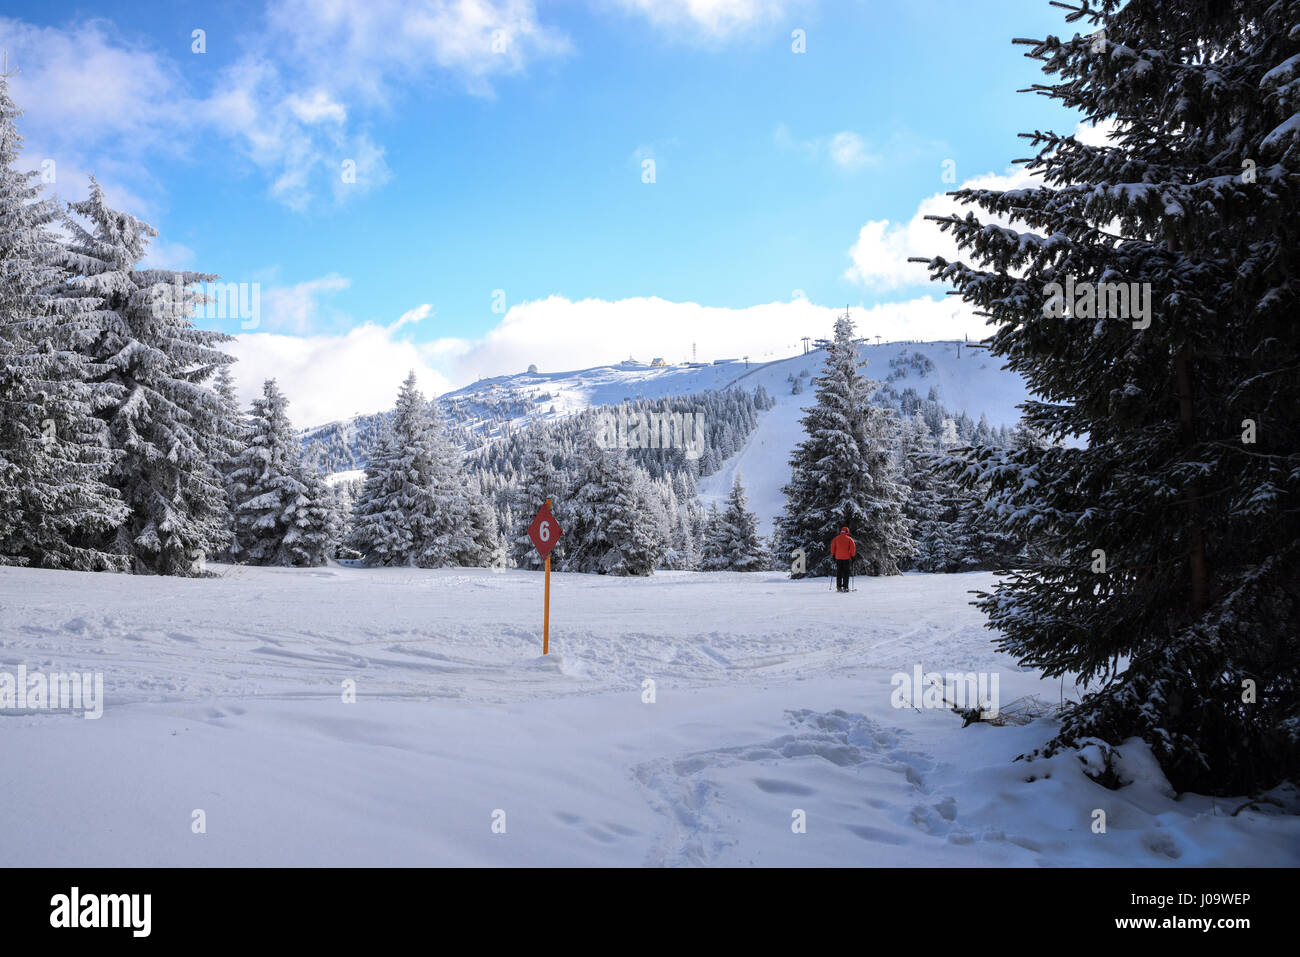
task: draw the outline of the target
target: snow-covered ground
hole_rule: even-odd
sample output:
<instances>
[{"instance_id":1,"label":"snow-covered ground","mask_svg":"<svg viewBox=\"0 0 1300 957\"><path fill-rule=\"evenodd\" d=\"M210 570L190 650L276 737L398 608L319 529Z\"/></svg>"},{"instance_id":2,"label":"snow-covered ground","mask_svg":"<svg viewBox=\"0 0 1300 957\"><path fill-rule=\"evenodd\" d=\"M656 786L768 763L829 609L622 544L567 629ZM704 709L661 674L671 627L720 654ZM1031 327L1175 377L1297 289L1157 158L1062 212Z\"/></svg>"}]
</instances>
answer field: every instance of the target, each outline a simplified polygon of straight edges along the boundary
<instances>
[{"instance_id":1,"label":"snow-covered ground","mask_svg":"<svg viewBox=\"0 0 1300 957\"><path fill-rule=\"evenodd\" d=\"M1175 801L1142 744L1121 748L1130 786L1112 792L1087 779L1077 756L1013 762L1051 736L1053 722L966 728L947 710L893 707L891 676L913 671L997 673L1002 707L1029 693L1056 703L1063 689L995 653L967 592L991 584L987 574L863 579L849 596L831 593L825 580L788 581L782 574L661 573L644 580L553 575L551 656L541 657L541 576L521 571L216 568L218 579L178 580L0 568L0 672L102 672L106 705L99 720L49 711L0 712L0 740L7 771L0 779L0 863L8 865L1107 865L1295 865L1300 863L1300 819L1191 795ZM1106 811L1106 833L1092 831L1097 809ZM343 702L345 682L355 682L356 703ZM791 828L802 812L806 834Z\"/></svg>"}]
</instances>

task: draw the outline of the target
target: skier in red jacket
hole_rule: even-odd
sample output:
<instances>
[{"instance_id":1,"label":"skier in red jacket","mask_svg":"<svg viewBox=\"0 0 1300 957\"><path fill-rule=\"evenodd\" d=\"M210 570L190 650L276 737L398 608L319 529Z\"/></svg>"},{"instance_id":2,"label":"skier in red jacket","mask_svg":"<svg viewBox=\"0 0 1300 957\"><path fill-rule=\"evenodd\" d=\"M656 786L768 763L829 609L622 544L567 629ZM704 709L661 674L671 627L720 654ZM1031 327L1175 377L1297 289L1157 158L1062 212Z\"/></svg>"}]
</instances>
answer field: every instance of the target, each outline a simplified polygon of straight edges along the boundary
<instances>
[{"instance_id":1,"label":"skier in red jacket","mask_svg":"<svg viewBox=\"0 0 1300 957\"><path fill-rule=\"evenodd\" d=\"M848 526L841 528L840 533L833 541L831 545L831 554L836 563L836 591L849 592L849 583L851 562L856 553L856 543L849 533Z\"/></svg>"}]
</instances>

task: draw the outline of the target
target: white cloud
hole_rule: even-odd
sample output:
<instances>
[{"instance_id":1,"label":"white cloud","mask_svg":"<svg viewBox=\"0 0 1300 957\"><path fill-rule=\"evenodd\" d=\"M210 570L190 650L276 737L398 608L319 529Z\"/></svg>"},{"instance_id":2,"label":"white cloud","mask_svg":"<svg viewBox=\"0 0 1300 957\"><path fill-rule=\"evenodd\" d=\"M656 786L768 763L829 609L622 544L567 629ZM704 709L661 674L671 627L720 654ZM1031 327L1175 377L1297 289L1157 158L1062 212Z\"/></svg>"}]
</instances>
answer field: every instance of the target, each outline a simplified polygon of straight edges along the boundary
<instances>
[{"instance_id":1,"label":"white cloud","mask_svg":"<svg viewBox=\"0 0 1300 957\"><path fill-rule=\"evenodd\" d=\"M24 111L24 135L36 135L54 146L69 147L86 140L106 142L135 156L160 150L179 151L186 146L187 131L193 128L192 102L185 93L176 64L147 47L124 40L109 21L94 19L63 28L35 26L16 19L0 17L0 46L8 55L11 95Z\"/></svg>"},{"instance_id":2,"label":"white cloud","mask_svg":"<svg viewBox=\"0 0 1300 957\"><path fill-rule=\"evenodd\" d=\"M193 270L196 258L193 249L183 243L173 242L158 238L154 238L149 245L142 263L142 268L180 270Z\"/></svg>"},{"instance_id":3,"label":"white cloud","mask_svg":"<svg viewBox=\"0 0 1300 957\"><path fill-rule=\"evenodd\" d=\"M1075 138L1086 145L1095 146L1111 146L1116 145L1110 141L1109 137L1118 128L1115 120L1111 118L1106 118L1093 125L1080 122L1074 133Z\"/></svg>"},{"instance_id":4,"label":"white cloud","mask_svg":"<svg viewBox=\"0 0 1300 957\"><path fill-rule=\"evenodd\" d=\"M880 156L871 150L864 138L852 131L841 131L832 135L804 139L796 138L787 126L783 123L777 126L773 134L773 140L779 148L800 153L810 160L815 161L824 157L842 170L853 171L868 165L878 164L881 160Z\"/></svg>"},{"instance_id":5,"label":"white cloud","mask_svg":"<svg viewBox=\"0 0 1300 957\"><path fill-rule=\"evenodd\" d=\"M963 257L950 233L944 233L927 216L965 215L972 207L964 206L942 191L923 199L910 219L905 223L882 220L869 221L861 227L858 237L848 253L852 262L844 277L878 292L925 284L930 280L924 264L908 262L908 258L942 256L950 261ZM1024 167L1014 167L1001 174L987 173L967 179L956 188L1001 190L1042 187L1042 179L1028 173ZM1107 137L1115 128L1114 121L1104 120L1095 126L1079 122L1073 134L1079 141L1089 145L1111 145ZM1008 219L990 216L986 211L976 210L983 222L1011 225Z\"/></svg>"},{"instance_id":6,"label":"white cloud","mask_svg":"<svg viewBox=\"0 0 1300 957\"><path fill-rule=\"evenodd\" d=\"M110 203L156 225L159 206L150 199L157 189L147 170L159 155L182 155L192 147L194 130L200 126L194 101L186 95L175 64L151 49L122 39L108 20L90 20L67 28L41 27L0 16L0 49L7 53L10 94L24 114L18 122L24 141L19 168L38 170L61 201L85 198L90 174L96 175Z\"/></svg>"},{"instance_id":7,"label":"white cloud","mask_svg":"<svg viewBox=\"0 0 1300 957\"><path fill-rule=\"evenodd\" d=\"M380 186L390 178L383 147L364 133L349 129L349 119L365 109L390 109L402 84L426 84L438 77L450 77L472 94L491 95L493 77L521 73L532 61L565 55L573 48L565 35L539 22L532 0L329 0L277 0L268 7L266 32L246 55L227 70L205 109L217 127L241 144L250 160L272 176L271 194L293 209L304 209L320 195L322 183L328 183L336 204Z\"/></svg>"},{"instance_id":8,"label":"white cloud","mask_svg":"<svg viewBox=\"0 0 1300 957\"><path fill-rule=\"evenodd\" d=\"M298 333L303 333L313 330L319 323L320 308L319 298L349 288L350 282L347 278L332 273L326 276L288 286L268 288L260 293L260 327L265 329L288 330Z\"/></svg>"},{"instance_id":9,"label":"white cloud","mask_svg":"<svg viewBox=\"0 0 1300 957\"><path fill-rule=\"evenodd\" d=\"M270 194L292 209L304 210L319 193L321 182L331 183L331 195L337 203L380 186L390 178L383 151L364 134L350 132L346 125L347 110L337 99L319 88L306 95L293 92L287 80L266 60L249 54L226 69L211 99L203 105L203 114L212 126L239 144L249 160L271 176Z\"/></svg>"},{"instance_id":10,"label":"white cloud","mask_svg":"<svg viewBox=\"0 0 1300 957\"><path fill-rule=\"evenodd\" d=\"M874 159L868 150L864 141L858 134L846 131L835 134L831 139L828 148L830 157L835 164L846 169L854 169L870 163Z\"/></svg>"},{"instance_id":11,"label":"white cloud","mask_svg":"<svg viewBox=\"0 0 1300 957\"><path fill-rule=\"evenodd\" d=\"M472 93L491 93L490 77L521 72L530 61L570 53L573 45L563 33L541 23L531 0L312 0L276 0L268 9L270 32L291 49L288 58L302 74L327 87L372 103L387 101L392 83L424 79L437 68L459 79Z\"/></svg>"},{"instance_id":12,"label":"white cloud","mask_svg":"<svg viewBox=\"0 0 1300 957\"><path fill-rule=\"evenodd\" d=\"M792 0L612 0L626 10L643 16L657 27L683 31L694 31L707 39L720 40L763 24L779 20L793 7L803 5Z\"/></svg>"},{"instance_id":13,"label":"white cloud","mask_svg":"<svg viewBox=\"0 0 1300 957\"><path fill-rule=\"evenodd\" d=\"M392 407L401 383L409 371L414 370L425 394L438 394L450 388L450 382L432 364L441 350L396 338L393 328L367 322L341 335L298 336L260 332L242 334L227 349L239 360L232 369L241 401L245 405L260 391L263 380L275 377L291 402L290 412L295 425L304 427Z\"/></svg>"},{"instance_id":14,"label":"white cloud","mask_svg":"<svg viewBox=\"0 0 1300 957\"><path fill-rule=\"evenodd\" d=\"M408 325L419 323L433 313L431 304L423 304L402 314L394 324L389 328L394 331Z\"/></svg>"},{"instance_id":15,"label":"white cloud","mask_svg":"<svg viewBox=\"0 0 1300 957\"><path fill-rule=\"evenodd\" d=\"M294 94L286 98L286 103L295 116L303 122L311 124L326 121L340 124L346 121L347 110L323 90L317 89L309 96Z\"/></svg>"},{"instance_id":16,"label":"white cloud","mask_svg":"<svg viewBox=\"0 0 1300 957\"><path fill-rule=\"evenodd\" d=\"M926 284L929 280L924 264L908 262L909 257L929 257L941 255L950 260L959 258L959 252L950 234L942 232L936 223L925 218L963 212L967 209L945 193L939 193L922 200L913 216L904 224L884 220L872 220L862 225L857 240L848 252L852 262L844 277L876 291L885 291ZM987 174L965 181L960 188L1010 189L1036 185L1037 181L1022 170L1013 170L1004 175Z\"/></svg>"},{"instance_id":17,"label":"white cloud","mask_svg":"<svg viewBox=\"0 0 1300 957\"><path fill-rule=\"evenodd\" d=\"M403 331L433 314L431 304L416 306L388 325L366 323L345 333L298 336L264 332L242 334L229 350L240 360L234 370L242 401L256 394L265 378L276 377L291 402L295 424L307 426L391 407L399 385L409 370L414 369L425 393L438 394L485 377L523 371L532 362L545 371L567 371L614 363L631 355L645 362L659 355L673 361L688 359L694 343L701 359L749 357L755 363L798 354L801 336L828 337L839 309L814 305L804 298L740 308L726 308L648 298L573 301L555 296L514 305L494 328L477 339L447 337L415 343ZM986 333L983 323L957 298L940 296L852 309L860 335L892 340L979 337Z\"/></svg>"},{"instance_id":18,"label":"white cloud","mask_svg":"<svg viewBox=\"0 0 1300 957\"><path fill-rule=\"evenodd\" d=\"M182 61L123 37L109 20L93 20L67 27L41 27L0 16L0 46L21 71L11 79L13 97L26 110L23 133L62 162L94 170L103 179L147 179L148 159L162 153L185 154L214 131L223 136L268 177L271 195L293 209L303 209L324 194L339 203L389 180L383 147L356 128L362 108L391 109L401 86L450 79L471 93L490 96L495 77L520 73L533 61L567 54L573 48L566 35L539 22L533 0L271 0L264 19L236 40L245 53L219 73L210 91L195 93L187 86Z\"/></svg>"}]
</instances>

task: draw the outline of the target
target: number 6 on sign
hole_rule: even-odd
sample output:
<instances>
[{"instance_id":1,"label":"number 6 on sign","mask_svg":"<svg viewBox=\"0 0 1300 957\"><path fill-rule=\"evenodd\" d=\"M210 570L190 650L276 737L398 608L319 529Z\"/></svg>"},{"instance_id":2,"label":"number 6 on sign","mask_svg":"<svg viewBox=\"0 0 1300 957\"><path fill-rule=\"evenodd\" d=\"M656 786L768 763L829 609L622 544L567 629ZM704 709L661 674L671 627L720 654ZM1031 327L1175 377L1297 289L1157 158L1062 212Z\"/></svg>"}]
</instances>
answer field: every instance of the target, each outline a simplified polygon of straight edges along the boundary
<instances>
[{"instance_id":1,"label":"number 6 on sign","mask_svg":"<svg viewBox=\"0 0 1300 957\"><path fill-rule=\"evenodd\" d=\"M544 629L543 654L549 654L549 603L550 553L562 532L550 510L551 500L549 496L537 513L528 530L529 537L540 555L545 558Z\"/></svg>"},{"instance_id":2,"label":"number 6 on sign","mask_svg":"<svg viewBox=\"0 0 1300 957\"><path fill-rule=\"evenodd\" d=\"M560 535L561 531L550 509L551 498L539 509L528 530L528 534L539 554L544 558L548 557Z\"/></svg>"}]
</instances>

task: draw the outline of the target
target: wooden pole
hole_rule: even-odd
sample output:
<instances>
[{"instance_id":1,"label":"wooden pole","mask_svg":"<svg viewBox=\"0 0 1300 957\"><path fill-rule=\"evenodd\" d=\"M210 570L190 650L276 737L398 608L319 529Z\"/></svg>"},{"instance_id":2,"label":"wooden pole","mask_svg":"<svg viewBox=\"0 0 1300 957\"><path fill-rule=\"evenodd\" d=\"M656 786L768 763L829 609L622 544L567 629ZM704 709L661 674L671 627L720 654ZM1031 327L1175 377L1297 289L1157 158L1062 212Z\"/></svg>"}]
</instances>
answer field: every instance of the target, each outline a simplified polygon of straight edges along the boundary
<instances>
[{"instance_id":1,"label":"wooden pole","mask_svg":"<svg viewBox=\"0 0 1300 957\"><path fill-rule=\"evenodd\" d=\"M543 654L547 655L549 651L549 601L551 560L548 552L545 559L544 612L544 641ZM551 508L552 498L547 496L546 503L547 510Z\"/></svg>"}]
</instances>

